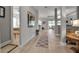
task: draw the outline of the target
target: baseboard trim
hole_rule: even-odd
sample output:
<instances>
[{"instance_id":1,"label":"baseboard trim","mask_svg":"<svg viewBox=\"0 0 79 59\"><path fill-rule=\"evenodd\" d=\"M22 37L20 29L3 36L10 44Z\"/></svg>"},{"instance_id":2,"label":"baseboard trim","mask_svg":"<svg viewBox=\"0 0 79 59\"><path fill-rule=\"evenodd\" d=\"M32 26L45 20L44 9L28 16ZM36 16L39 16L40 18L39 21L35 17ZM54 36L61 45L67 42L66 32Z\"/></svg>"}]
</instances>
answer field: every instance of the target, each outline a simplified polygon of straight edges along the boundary
<instances>
[{"instance_id":1,"label":"baseboard trim","mask_svg":"<svg viewBox=\"0 0 79 59\"><path fill-rule=\"evenodd\" d=\"M23 47L24 46L32 40L35 36L35 34L29 38L24 44L20 45L20 47Z\"/></svg>"}]
</instances>

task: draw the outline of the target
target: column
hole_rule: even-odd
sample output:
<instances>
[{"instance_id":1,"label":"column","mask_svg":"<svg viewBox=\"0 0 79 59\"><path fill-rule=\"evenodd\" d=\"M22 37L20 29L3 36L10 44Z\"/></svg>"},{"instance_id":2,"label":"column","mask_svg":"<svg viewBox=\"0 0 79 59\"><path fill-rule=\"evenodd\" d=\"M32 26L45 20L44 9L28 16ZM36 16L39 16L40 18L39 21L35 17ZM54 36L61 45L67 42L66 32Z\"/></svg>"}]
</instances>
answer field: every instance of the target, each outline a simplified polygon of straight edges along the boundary
<instances>
[{"instance_id":1,"label":"column","mask_svg":"<svg viewBox=\"0 0 79 59\"><path fill-rule=\"evenodd\" d=\"M61 42L64 46L66 43L66 16L65 11L65 7L61 7Z\"/></svg>"},{"instance_id":2,"label":"column","mask_svg":"<svg viewBox=\"0 0 79 59\"><path fill-rule=\"evenodd\" d=\"M77 19L79 19L79 6L77 6Z\"/></svg>"},{"instance_id":3,"label":"column","mask_svg":"<svg viewBox=\"0 0 79 59\"><path fill-rule=\"evenodd\" d=\"M57 20L57 8L55 8L55 31L57 37L58 31Z\"/></svg>"}]
</instances>

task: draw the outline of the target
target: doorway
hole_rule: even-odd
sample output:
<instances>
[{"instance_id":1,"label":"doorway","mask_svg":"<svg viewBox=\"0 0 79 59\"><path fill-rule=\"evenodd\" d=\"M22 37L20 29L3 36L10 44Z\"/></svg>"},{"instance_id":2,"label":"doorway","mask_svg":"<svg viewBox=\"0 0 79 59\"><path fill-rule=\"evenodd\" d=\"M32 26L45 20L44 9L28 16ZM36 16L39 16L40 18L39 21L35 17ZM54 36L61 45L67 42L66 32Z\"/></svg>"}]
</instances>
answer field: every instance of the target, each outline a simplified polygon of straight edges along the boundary
<instances>
[{"instance_id":1,"label":"doorway","mask_svg":"<svg viewBox=\"0 0 79 59\"><path fill-rule=\"evenodd\" d=\"M54 29L55 27L55 20L51 20L53 21L48 21L48 29Z\"/></svg>"},{"instance_id":2,"label":"doorway","mask_svg":"<svg viewBox=\"0 0 79 59\"><path fill-rule=\"evenodd\" d=\"M12 44L14 44L18 46L20 45L20 13L19 6L13 6L12 9L13 12L12 17L12 29L11 27L12 33L11 32L12 35Z\"/></svg>"},{"instance_id":3,"label":"doorway","mask_svg":"<svg viewBox=\"0 0 79 59\"><path fill-rule=\"evenodd\" d=\"M0 48L2 53L9 53L13 51L18 45L19 47L20 37L20 21L19 14L20 16L19 12L20 14L19 9L19 7L18 6L14 7L16 6L5 6L5 10L6 8L5 12L6 14L5 18L2 18L1 23L2 27L1 25L1 30L0 37L1 35L0 39L2 37L4 38L1 40L5 40L1 43L0 47L1 46ZM4 33L3 37L2 34L2 33ZM3 25L2 23L3 21Z\"/></svg>"}]
</instances>

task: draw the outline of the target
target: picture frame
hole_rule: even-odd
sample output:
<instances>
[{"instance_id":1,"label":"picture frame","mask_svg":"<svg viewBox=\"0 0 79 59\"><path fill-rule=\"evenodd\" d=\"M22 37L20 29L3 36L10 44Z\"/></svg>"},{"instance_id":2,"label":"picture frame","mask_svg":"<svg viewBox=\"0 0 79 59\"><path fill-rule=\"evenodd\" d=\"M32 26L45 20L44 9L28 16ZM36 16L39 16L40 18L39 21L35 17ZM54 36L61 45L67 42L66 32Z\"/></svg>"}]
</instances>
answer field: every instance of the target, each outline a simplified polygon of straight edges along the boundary
<instances>
[{"instance_id":1,"label":"picture frame","mask_svg":"<svg viewBox=\"0 0 79 59\"><path fill-rule=\"evenodd\" d=\"M27 17L28 23L27 23L29 28L30 28L34 27L35 23L35 17L31 12L27 11Z\"/></svg>"},{"instance_id":2,"label":"picture frame","mask_svg":"<svg viewBox=\"0 0 79 59\"><path fill-rule=\"evenodd\" d=\"M2 6L0 6L0 17L5 17L5 8Z\"/></svg>"}]
</instances>

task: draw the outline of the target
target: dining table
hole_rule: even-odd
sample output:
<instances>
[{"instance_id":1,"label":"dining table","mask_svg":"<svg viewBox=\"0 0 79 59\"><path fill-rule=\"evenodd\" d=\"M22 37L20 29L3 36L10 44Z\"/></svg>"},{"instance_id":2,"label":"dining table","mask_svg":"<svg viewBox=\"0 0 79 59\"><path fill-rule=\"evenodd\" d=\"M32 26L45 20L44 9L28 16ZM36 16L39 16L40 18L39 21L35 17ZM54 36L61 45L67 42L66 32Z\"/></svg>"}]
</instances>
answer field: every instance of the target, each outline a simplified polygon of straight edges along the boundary
<instances>
[{"instance_id":1,"label":"dining table","mask_svg":"<svg viewBox=\"0 0 79 59\"><path fill-rule=\"evenodd\" d=\"M76 34L72 32L73 33L67 33L67 36L66 34L67 41L71 41L72 43L72 41L76 43L76 49L75 47L76 52L79 52L79 36Z\"/></svg>"}]
</instances>

